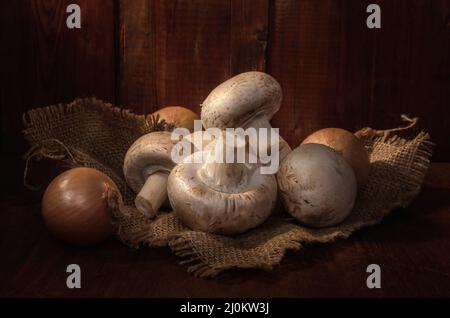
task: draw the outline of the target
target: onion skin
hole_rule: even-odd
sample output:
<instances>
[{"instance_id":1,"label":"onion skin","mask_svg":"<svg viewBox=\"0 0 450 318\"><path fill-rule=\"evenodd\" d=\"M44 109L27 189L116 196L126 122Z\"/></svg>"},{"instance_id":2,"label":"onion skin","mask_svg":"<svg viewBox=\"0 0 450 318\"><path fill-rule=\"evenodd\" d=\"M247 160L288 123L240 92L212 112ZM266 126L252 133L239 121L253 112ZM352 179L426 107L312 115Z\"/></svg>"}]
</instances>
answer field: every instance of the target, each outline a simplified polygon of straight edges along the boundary
<instances>
[{"instance_id":1,"label":"onion skin","mask_svg":"<svg viewBox=\"0 0 450 318\"><path fill-rule=\"evenodd\" d=\"M89 245L98 243L104 240L108 237L115 231L115 227L111 219L107 204L107 195L109 190L118 191L117 187L111 179L100 171L90 168L81 167L68 170L59 175L50 183L45 192L42 201L42 216L47 227L54 236L66 242L76 245Z\"/></svg>"},{"instance_id":2,"label":"onion skin","mask_svg":"<svg viewBox=\"0 0 450 318\"><path fill-rule=\"evenodd\" d=\"M157 111L152 114L154 116L159 115L159 117L167 122L167 123L176 125L175 127L188 129L192 133L194 130L194 120L200 120L199 116L194 112L187 108L180 106L167 106Z\"/></svg>"}]
</instances>

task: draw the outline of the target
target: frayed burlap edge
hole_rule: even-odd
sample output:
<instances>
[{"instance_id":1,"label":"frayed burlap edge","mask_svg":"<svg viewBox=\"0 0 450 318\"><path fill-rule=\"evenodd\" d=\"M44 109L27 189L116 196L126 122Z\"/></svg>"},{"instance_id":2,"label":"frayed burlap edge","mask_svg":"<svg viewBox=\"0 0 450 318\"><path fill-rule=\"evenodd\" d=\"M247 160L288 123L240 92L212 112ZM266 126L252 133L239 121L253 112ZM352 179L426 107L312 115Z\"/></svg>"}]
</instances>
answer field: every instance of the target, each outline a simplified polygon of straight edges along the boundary
<instances>
[{"instance_id":1,"label":"frayed burlap edge","mask_svg":"<svg viewBox=\"0 0 450 318\"><path fill-rule=\"evenodd\" d=\"M133 113L132 111L118 106L114 106L110 103L105 102L95 97L88 97L84 98L78 98L69 103L60 103L48 106L35 108L30 110L23 114L22 119L25 127L24 134L26 138L31 127L36 124L41 125L49 124L52 119L59 119L64 116L71 113L88 112L96 112L101 113L111 118L116 125L131 129L137 129L143 134L156 130L167 130L167 123L152 115L141 115Z\"/></svg>"}]
</instances>

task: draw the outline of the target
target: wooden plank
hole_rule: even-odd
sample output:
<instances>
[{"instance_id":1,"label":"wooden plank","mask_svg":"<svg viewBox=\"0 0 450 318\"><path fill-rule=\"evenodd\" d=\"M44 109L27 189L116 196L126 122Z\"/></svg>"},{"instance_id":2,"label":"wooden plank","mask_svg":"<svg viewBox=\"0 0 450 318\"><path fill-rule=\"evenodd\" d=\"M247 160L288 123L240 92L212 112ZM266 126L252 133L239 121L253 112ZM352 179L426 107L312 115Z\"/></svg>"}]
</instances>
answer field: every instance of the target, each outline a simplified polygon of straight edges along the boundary
<instances>
[{"instance_id":1,"label":"wooden plank","mask_svg":"<svg viewBox=\"0 0 450 318\"><path fill-rule=\"evenodd\" d=\"M450 2L441 0L431 1L379 1L382 11L382 29L373 31L366 27L366 7L371 1L342 0L338 1L288 0L276 0L271 11L268 62L268 70L281 82L284 92L283 106L273 121L273 125L280 127L281 134L295 147L304 137L313 131L324 127L335 126L353 130L366 126L383 129L395 127L400 124L399 118L402 113L418 116L422 119L420 128L429 131L437 145L433 161L450 161L450 130L450 116L447 108L450 100L450 51L449 30Z\"/></svg>"},{"instance_id":2,"label":"wooden plank","mask_svg":"<svg viewBox=\"0 0 450 318\"><path fill-rule=\"evenodd\" d=\"M273 120L273 127L280 127L280 132L292 146L296 146L310 133L320 128L333 126L354 130L368 123L366 104L370 101L373 34L365 25L366 16L365 11L367 1L352 1L276 0L272 7L270 24L268 72L281 82L284 97L282 107Z\"/></svg>"},{"instance_id":3,"label":"wooden plank","mask_svg":"<svg viewBox=\"0 0 450 318\"><path fill-rule=\"evenodd\" d=\"M203 1L158 1L154 1L155 22L157 38L157 65L158 101L160 106L167 105L180 105L187 106L196 112L200 112L200 104L211 90L219 83L229 77L230 35L230 2L221 0Z\"/></svg>"},{"instance_id":4,"label":"wooden plank","mask_svg":"<svg viewBox=\"0 0 450 318\"><path fill-rule=\"evenodd\" d=\"M231 0L231 40L230 75L235 75L244 72L253 70L264 71L266 62L266 52L268 41L269 0Z\"/></svg>"},{"instance_id":5,"label":"wooden plank","mask_svg":"<svg viewBox=\"0 0 450 318\"><path fill-rule=\"evenodd\" d=\"M66 7L74 1L48 0L50 1L13 1L3 5L1 12L1 25L2 61L6 61L2 67L2 83L1 88L2 160L6 160L14 173L13 183L21 183L22 162L17 156L25 152L26 146L21 135L22 125L21 115L27 109L59 102L67 102L77 97L94 95L105 100L114 102L114 81L115 76L114 55L114 0L101 1L81 0L77 1L81 8L81 29L67 29L66 24Z\"/></svg>"},{"instance_id":6,"label":"wooden plank","mask_svg":"<svg viewBox=\"0 0 450 318\"><path fill-rule=\"evenodd\" d=\"M116 35L120 41L118 53L118 89L117 93L118 99L117 103L140 113L148 113L156 110L157 104L157 83L155 74L157 70L155 56L155 40L156 36L151 1L143 0L135 0L131 1L119 0L119 29L120 33Z\"/></svg>"},{"instance_id":7,"label":"wooden plank","mask_svg":"<svg viewBox=\"0 0 450 318\"><path fill-rule=\"evenodd\" d=\"M31 82L33 104L47 104L60 101L67 101L76 97L93 95L114 102L114 77L115 71L114 60L114 1L93 1L83 0L77 2L81 9L82 29L67 29L66 24L66 7L74 1L54 1L33 1L29 5L31 33L26 40L29 50L26 54L25 59L31 62Z\"/></svg>"},{"instance_id":8,"label":"wooden plank","mask_svg":"<svg viewBox=\"0 0 450 318\"><path fill-rule=\"evenodd\" d=\"M214 87L232 75L243 71L264 69L267 34L268 0L258 1L231 0L227 1L218 0L208 1L161 1L138 0L138 1L120 1L120 85L119 102L142 113L149 113L168 105L182 105L199 112L199 105Z\"/></svg>"},{"instance_id":9,"label":"wooden plank","mask_svg":"<svg viewBox=\"0 0 450 318\"><path fill-rule=\"evenodd\" d=\"M449 111L450 99L450 27L449 23L450 11L450 1L432 1L420 0L412 1L402 0L400 1L379 1L382 8L382 28L377 32L376 41L376 55L374 61L374 68L373 99L370 109L371 124L377 127L391 127L398 123L398 114L403 113L421 117L421 123L420 127L428 131L437 145L433 161L450 161L450 115Z\"/></svg>"},{"instance_id":10,"label":"wooden plank","mask_svg":"<svg viewBox=\"0 0 450 318\"><path fill-rule=\"evenodd\" d=\"M216 0L212 1L148 1L121 1L121 16L122 34L121 43L122 59L121 100L122 104L131 104L142 112L148 113L167 105L180 105L189 107L199 113L199 105L214 86L219 82L227 78L229 74L230 38L230 5L229 1Z\"/></svg>"}]
</instances>

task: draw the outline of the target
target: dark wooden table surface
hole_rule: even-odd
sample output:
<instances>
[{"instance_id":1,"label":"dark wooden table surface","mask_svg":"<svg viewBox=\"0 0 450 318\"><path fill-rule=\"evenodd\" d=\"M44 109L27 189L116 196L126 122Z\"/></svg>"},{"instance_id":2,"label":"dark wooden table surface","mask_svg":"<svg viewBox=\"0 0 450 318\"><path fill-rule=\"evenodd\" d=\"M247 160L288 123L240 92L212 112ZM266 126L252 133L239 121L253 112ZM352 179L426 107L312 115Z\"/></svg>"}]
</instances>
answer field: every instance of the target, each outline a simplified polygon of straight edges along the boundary
<instances>
[{"instance_id":1,"label":"dark wooden table surface","mask_svg":"<svg viewBox=\"0 0 450 318\"><path fill-rule=\"evenodd\" d=\"M432 164L421 193L409 208L397 210L385 219L381 225L361 230L348 239L329 244L311 245L300 251L288 253L280 265L270 272L255 270L233 270L211 279L199 279L186 272L186 267L177 263L177 259L168 248L133 250L112 239L97 247L87 248L69 247L52 238L45 229L40 217L39 201L29 193L13 194L4 194L1 202L0 231L0 296L5 297L233 297L308 297L322 296L351 297L409 296L450 297L450 164ZM82 289L70 290L66 287L66 266L72 263L80 264L82 274ZM381 266L381 289L371 290L366 287L366 267L373 262Z\"/></svg>"}]
</instances>

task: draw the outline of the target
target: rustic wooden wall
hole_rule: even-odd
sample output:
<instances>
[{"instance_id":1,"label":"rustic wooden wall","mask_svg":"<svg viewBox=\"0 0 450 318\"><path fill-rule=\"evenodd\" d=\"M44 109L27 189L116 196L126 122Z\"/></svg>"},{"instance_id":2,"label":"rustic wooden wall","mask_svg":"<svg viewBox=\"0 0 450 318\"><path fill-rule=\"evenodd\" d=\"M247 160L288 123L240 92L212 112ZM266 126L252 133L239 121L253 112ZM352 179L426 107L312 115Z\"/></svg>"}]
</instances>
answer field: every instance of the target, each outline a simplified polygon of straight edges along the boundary
<instances>
[{"instance_id":1,"label":"rustic wooden wall","mask_svg":"<svg viewBox=\"0 0 450 318\"><path fill-rule=\"evenodd\" d=\"M272 74L281 82L285 96L283 109L274 120L274 125L281 127L281 133L291 142L300 140L319 127L336 126L354 130L366 125L383 128L396 126L400 112L420 117L424 128L428 130L438 145L434 160L450 160L449 128L450 118L448 109L450 102L450 1L410 1L375 1L382 7L382 28L376 31L368 29L363 23L364 9L371 1L303 0L299 1L275 1L271 11L269 51L267 71Z\"/></svg>"},{"instance_id":2,"label":"rustic wooden wall","mask_svg":"<svg viewBox=\"0 0 450 318\"><path fill-rule=\"evenodd\" d=\"M132 109L140 113L147 113L166 105L184 105L198 112L199 105L211 89L227 78L242 71L255 70L267 71L279 80L284 90L283 106L272 122L293 146L309 133L322 127L336 126L354 130L367 125L384 129L399 124L399 114L406 113L420 117L424 128L428 130L437 144L434 161L450 160L450 30L450 0L442 0L221 0L18 0L0 3L1 79L1 116L2 134L1 145L2 161L20 171L21 165L16 156L27 149L20 135L22 112L30 108L92 95ZM382 29L370 30L365 26L366 6L372 2L380 4L382 11ZM70 30L65 27L66 7L69 3L79 3L82 11L82 29Z\"/></svg>"},{"instance_id":3,"label":"rustic wooden wall","mask_svg":"<svg viewBox=\"0 0 450 318\"><path fill-rule=\"evenodd\" d=\"M0 93L2 134L1 139L1 152L2 166L7 167L6 174L1 180L2 190L12 189L22 184L23 163L21 159L27 148L21 134L22 127L22 113L28 109L55 103L73 100L77 96L95 96L115 103L116 50L115 45L115 2L111 0L54 0L48 1L30 0L0 1L0 43L1 68ZM82 28L76 31L66 28L66 6L71 3L78 3L82 9Z\"/></svg>"},{"instance_id":4,"label":"rustic wooden wall","mask_svg":"<svg viewBox=\"0 0 450 318\"><path fill-rule=\"evenodd\" d=\"M207 95L217 84L235 74L248 70L264 70L267 44L269 2L265 0L251 1L246 0L172 1L158 0L154 1L142 0L128 1L124 0L119 2L119 28L120 32L118 77L120 82L118 103L129 106L140 112L151 112L164 105L185 105L199 112L199 105Z\"/></svg>"}]
</instances>

